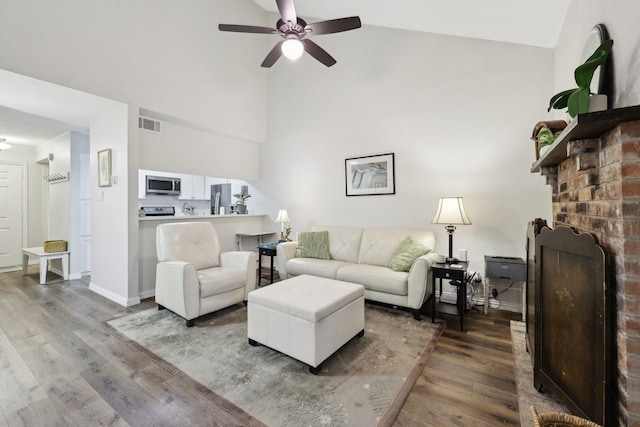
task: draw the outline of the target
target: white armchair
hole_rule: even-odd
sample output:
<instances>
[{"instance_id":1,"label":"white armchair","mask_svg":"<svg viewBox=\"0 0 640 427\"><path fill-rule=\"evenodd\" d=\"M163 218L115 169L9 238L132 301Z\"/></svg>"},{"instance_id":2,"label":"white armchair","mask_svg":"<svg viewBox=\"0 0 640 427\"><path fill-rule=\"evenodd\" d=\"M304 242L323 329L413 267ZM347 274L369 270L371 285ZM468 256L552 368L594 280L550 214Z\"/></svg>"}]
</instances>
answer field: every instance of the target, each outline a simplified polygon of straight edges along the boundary
<instances>
[{"instance_id":1,"label":"white armchair","mask_svg":"<svg viewBox=\"0 0 640 427\"><path fill-rule=\"evenodd\" d=\"M160 310L166 308L185 318L188 327L193 326L195 318L247 300L249 291L256 289L256 256L254 252L242 251L220 253L219 239L211 222L179 222L159 225L156 230L156 243L158 262L156 270L156 280L155 299Z\"/></svg>"}]
</instances>

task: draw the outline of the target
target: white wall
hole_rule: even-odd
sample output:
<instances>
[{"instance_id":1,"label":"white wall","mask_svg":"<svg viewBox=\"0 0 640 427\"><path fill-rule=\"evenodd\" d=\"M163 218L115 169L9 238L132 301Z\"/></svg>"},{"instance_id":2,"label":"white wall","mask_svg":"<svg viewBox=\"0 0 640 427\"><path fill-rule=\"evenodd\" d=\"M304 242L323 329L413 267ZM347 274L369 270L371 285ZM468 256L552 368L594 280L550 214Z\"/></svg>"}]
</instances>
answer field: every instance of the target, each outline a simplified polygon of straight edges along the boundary
<instances>
[{"instance_id":1,"label":"white wall","mask_svg":"<svg viewBox=\"0 0 640 427\"><path fill-rule=\"evenodd\" d=\"M329 70L305 54L298 63L281 61L274 66L268 80L269 124L268 144L261 147L261 179L257 186L271 202L264 210L275 217L279 208L287 208L294 232L308 230L313 224L391 227L406 226L433 230L437 237L436 251L447 253L448 241L444 226L431 224L440 196L462 196L473 225L459 226L454 237L454 248L467 248L473 270L484 271L483 255L523 256L527 221L537 217L551 218L550 190L541 176L528 172L535 158L533 142L528 139L535 123L547 117L544 104L553 87L553 51L546 49L365 26L360 30L315 39L339 61ZM396 195L345 197L344 158L395 152Z\"/></svg>"},{"instance_id":2,"label":"white wall","mask_svg":"<svg viewBox=\"0 0 640 427\"><path fill-rule=\"evenodd\" d=\"M614 93L609 106L616 107L632 106L640 104L640 26L638 26L638 16L640 16L640 3L636 0L617 0L613 1L597 0L574 0L561 33L559 42L555 50L555 92L574 87L573 73L575 69L581 62L580 58L586 38L593 26L601 23L605 25L610 37L614 42L611 58L613 63ZM558 117L564 118L563 112L555 112Z\"/></svg>"},{"instance_id":3,"label":"white wall","mask_svg":"<svg viewBox=\"0 0 640 427\"><path fill-rule=\"evenodd\" d=\"M258 144L240 139L191 128L166 121L161 122L161 133L152 132L144 130L139 130L139 168L144 169L222 177L255 180L259 178L259 155Z\"/></svg>"},{"instance_id":4,"label":"white wall","mask_svg":"<svg viewBox=\"0 0 640 427\"><path fill-rule=\"evenodd\" d=\"M49 204L48 231L47 240L55 240L60 239L69 241L70 237L70 181L64 181L55 183L49 183ZM53 160L49 160L49 174L59 174L65 176L70 172L71 156L71 139L70 132L67 132L38 147L41 158L46 158L50 152L53 156Z\"/></svg>"},{"instance_id":5,"label":"white wall","mask_svg":"<svg viewBox=\"0 0 640 427\"><path fill-rule=\"evenodd\" d=\"M273 24L266 20L266 13L252 1L220 0L191 0L187 2L159 0L113 1L58 0L52 3L36 0L3 0L0 4L0 16L12 17L0 27L0 68L180 118L221 134L264 143L266 132L265 70L259 66L267 51L267 40L277 40L277 36L223 33L218 30L217 23Z\"/></svg>"},{"instance_id":6,"label":"white wall","mask_svg":"<svg viewBox=\"0 0 640 427\"><path fill-rule=\"evenodd\" d=\"M92 120L90 137L91 151L91 171L97 171L97 152L106 149L112 149L112 174L116 176L116 181L111 187L98 187L98 172L91 175L91 233L92 239L91 262L92 269L90 289L126 306L139 303L138 284L137 190L137 167L132 175L129 160L136 166L137 138L137 108L123 105Z\"/></svg>"},{"instance_id":7,"label":"white wall","mask_svg":"<svg viewBox=\"0 0 640 427\"><path fill-rule=\"evenodd\" d=\"M88 213L82 208L83 187L90 178L89 171L84 171L81 164L83 155L88 155L90 150L90 144L89 135L72 131L70 134L70 147L71 151L70 166L71 181L70 179L69 234L70 265L69 271L71 279L75 279L80 278L84 270L83 266L85 257L89 256L90 250L90 246L84 243L82 225L84 221L90 219L83 217Z\"/></svg>"}]
</instances>

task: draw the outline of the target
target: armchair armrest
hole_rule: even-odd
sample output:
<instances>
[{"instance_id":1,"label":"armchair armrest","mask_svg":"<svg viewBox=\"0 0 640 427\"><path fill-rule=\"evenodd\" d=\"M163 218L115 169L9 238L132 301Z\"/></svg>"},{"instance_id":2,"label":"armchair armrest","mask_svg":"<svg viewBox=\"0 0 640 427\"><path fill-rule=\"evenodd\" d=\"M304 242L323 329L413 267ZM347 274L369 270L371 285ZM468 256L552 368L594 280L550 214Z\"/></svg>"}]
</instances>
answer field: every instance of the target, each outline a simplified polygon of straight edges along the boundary
<instances>
[{"instance_id":1,"label":"armchair armrest","mask_svg":"<svg viewBox=\"0 0 640 427\"><path fill-rule=\"evenodd\" d=\"M276 261L278 269L279 274L281 279L287 279L288 277L286 266L287 261L295 257L296 253L297 246L297 242L284 242L276 245L276 254L277 256Z\"/></svg>"},{"instance_id":2,"label":"armchair armrest","mask_svg":"<svg viewBox=\"0 0 640 427\"><path fill-rule=\"evenodd\" d=\"M419 309L431 294L433 277L432 276L431 267L436 261L437 257L436 253L431 252L415 260L410 270L408 280L408 308Z\"/></svg>"},{"instance_id":3,"label":"armchair armrest","mask_svg":"<svg viewBox=\"0 0 640 427\"><path fill-rule=\"evenodd\" d=\"M248 297L248 293L255 289L256 285L256 253L251 251L234 251L232 252L225 252L220 254L221 267L223 267L240 269L246 272L247 276L247 281L245 284L245 295L244 300L246 301Z\"/></svg>"},{"instance_id":4,"label":"armchair armrest","mask_svg":"<svg viewBox=\"0 0 640 427\"><path fill-rule=\"evenodd\" d=\"M182 261L167 261L158 263L156 269L156 280L155 299L157 303L173 311L188 320L198 317L200 310L200 304L199 300L200 290L195 268L192 264Z\"/></svg>"}]
</instances>

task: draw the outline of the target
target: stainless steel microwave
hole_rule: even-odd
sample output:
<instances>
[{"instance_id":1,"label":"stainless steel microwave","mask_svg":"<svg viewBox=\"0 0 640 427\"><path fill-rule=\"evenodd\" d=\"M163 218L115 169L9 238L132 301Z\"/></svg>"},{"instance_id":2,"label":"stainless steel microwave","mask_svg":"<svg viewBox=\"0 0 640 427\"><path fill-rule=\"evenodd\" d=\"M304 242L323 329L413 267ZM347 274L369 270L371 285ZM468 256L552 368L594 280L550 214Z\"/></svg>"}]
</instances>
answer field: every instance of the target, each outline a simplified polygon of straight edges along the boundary
<instances>
[{"instance_id":1,"label":"stainless steel microwave","mask_svg":"<svg viewBox=\"0 0 640 427\"><path fill-rule=\"evenodd\" d=\"M165 177L152 176L146 175L146 194L169 195L180 195L181 189L181 178Z\"/></svg>"}]
</instances>

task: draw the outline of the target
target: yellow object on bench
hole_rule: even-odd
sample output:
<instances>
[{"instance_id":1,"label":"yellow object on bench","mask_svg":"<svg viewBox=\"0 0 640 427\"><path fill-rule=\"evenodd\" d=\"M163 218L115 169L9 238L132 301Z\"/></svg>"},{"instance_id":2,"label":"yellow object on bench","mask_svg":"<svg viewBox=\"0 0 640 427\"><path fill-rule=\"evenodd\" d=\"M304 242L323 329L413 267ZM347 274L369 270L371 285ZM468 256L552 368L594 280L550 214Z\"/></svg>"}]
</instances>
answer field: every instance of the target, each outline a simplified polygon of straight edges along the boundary
<instances>
[{"instance_id":1,"label":"yellow object on bench","mask_svg":"<svg viewBox=\"0 0 640 427\"><path fill-rule=\"evenodd\" d=\"M48 253L59 252L63 252L67 250L67 241L65 240L49 240L44 242L44 251Z\"/></svg>"}]
</instances>

